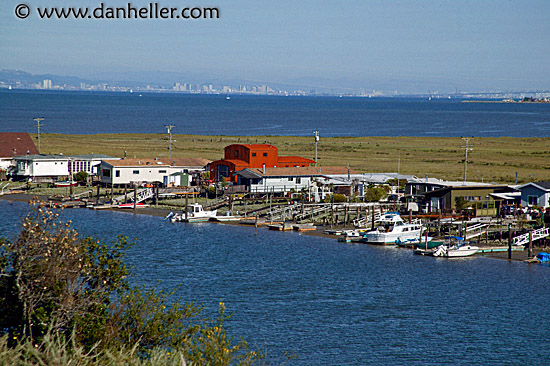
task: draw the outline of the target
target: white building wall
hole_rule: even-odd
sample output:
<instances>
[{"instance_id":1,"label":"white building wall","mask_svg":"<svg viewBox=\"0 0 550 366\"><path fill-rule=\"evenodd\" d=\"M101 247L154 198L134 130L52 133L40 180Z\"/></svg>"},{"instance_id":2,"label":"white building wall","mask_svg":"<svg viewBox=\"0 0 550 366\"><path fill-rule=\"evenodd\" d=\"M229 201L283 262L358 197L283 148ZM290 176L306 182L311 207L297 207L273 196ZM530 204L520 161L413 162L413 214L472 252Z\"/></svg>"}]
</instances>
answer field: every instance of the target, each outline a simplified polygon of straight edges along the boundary
<instances>
[{"instance_id":1,"label":"white building wall","mask_svg":"<svg viewBox=\"0 0 550 366\"><path fill-rule=\"evenodd\" d=\"M32 177L46 177L67 176L69 175L68 164L68 160L45 160L42 159L38 160L32 160L28 161L24 160L17 160L17 175L21 176Z\"/></svg>"},{"instance_id":2,"label":"white building wall","mask_svg":"<svg viewBox=\"0 0 550 366\"><path fill-rule=\"evenodd\" d=\"M288 177L264 177L260 184L251 184L250 189L251 193L266 193L270 192L279 193L283 192L284 193L290 192L291 189L294 189L295 191L299 191L304 188L309 188L311 184L311 177L290 178ZM297 183L297 179L299 179L301 183Z\"/></svg>"},{"instance_id":3,"label":"white building wall","mask_svg":"<svg viewBox=\"0 0 550 366\"><path fill-rule=\"evenodd\" d=\"M44 176L69 176L68 161L63 160L63 161L58 160L54 161L43 161L40 160L32 162L31 168L31 176L39 177Z\"/></svg>"}]
</instances>

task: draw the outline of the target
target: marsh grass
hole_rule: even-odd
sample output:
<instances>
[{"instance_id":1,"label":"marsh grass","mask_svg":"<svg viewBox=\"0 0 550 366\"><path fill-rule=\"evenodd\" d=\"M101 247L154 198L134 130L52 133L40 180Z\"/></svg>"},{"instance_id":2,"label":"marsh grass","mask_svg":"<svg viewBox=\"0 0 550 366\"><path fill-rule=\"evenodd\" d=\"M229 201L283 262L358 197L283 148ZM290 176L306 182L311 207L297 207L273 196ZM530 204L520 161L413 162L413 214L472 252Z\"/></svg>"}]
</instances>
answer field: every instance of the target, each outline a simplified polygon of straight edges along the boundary
<instances>
[{"instance_id":1,"label":"marsh grass","mask_svg":"<svg viewBox=\"0 0 550 366\"><path fill-rule=\"evenodd\" d=\"M464 156L463 141L457 137L338 137L326 138L322 137L318 146L318 161L321 166L339 165L347 166L360 172L398 172L413 175L420 177L430 176L450 180L463 180ZM496 138L475 138L470 141L474 145L468 156L468 180L490 182L513 183L517 171L519 183L530 181L550 180L550 138L521 138L500 137ZM147 158L168 157L168 143L166 134L107 134L85 135L41 134L42 152L50 154L106 154L116 157L123 157L126 150L128 157ZM283 136L208 136L173 134L172 157L198 157L214 160L222 158L224 146L236 143L269 143L279 148L279 155L297 155L309 158L314 158L313 137Z\"/></svg>"}]
</instances>

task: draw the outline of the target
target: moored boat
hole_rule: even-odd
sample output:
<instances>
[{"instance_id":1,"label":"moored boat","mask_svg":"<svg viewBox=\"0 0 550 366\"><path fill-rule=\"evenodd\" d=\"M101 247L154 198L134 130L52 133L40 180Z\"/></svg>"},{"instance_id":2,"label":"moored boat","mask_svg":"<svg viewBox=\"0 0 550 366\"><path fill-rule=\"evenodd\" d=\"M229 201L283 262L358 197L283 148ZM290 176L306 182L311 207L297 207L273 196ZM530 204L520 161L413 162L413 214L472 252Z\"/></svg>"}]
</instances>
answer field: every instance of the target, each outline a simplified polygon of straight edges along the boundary
<instances>
[{"instance_id":1,"label":"moored boat","mask_svg":"<svg viewBox=\"0 0 550 366\"><path fill-rule=\"evenodd\" d=\"M456 257L465 257L473 255L479 251L479 247L471 245L468 243L466 243L462 237L452 236L447 238L450 240L444 244L439 246L433 250L433 256L440 257L449 257L447 258Z\"/></svg>"},{"instance_id":2,"label":"moored boat","mask_svg":"<svg viewBox=\"0 0 550 366\"><path fill-rule=\"evenodd\" d=\"M390 244L395 244L397 240L403 241L419 239L423 229L422 223L405 223L398 212L388 212L378 219L374 224L378 226L375 230L367 232L359 241L364 243L383 244L381 245Z\"/></svg>"}]
</instances>

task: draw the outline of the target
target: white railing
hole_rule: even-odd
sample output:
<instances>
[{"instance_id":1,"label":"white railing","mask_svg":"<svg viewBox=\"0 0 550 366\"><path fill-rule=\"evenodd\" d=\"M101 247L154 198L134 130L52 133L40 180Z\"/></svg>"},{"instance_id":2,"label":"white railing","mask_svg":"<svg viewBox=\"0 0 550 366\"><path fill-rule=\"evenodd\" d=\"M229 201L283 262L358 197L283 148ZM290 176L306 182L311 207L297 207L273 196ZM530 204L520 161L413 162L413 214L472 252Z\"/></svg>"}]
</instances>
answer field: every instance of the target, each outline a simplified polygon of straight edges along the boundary
<instances>
[{"instance_id":1,"label":"white railing","mask_svg":"<svg viewBox=\"0 0 550 366\"><path fill-rule=\"evenodd\" d=\"M532 241L533 241L544 238L550 236L550 227L544 227L539 229L531 231L532 235ZM513 238L513 245L524 245L529 243L529 233L525 233L525 234L520 235Z\"/></svg>"}]
</instances>

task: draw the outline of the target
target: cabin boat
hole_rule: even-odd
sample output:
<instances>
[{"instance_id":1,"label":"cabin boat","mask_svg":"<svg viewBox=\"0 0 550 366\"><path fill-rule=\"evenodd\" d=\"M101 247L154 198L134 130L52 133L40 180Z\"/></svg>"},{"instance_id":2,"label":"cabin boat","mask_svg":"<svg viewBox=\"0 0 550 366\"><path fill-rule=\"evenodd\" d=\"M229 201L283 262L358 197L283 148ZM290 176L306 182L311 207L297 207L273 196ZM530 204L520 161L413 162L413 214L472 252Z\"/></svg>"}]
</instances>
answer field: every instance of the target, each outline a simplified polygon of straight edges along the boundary
<instances>
[{"instance_id":1,"label":"cabin boat","mask_svg":"<svg viewBox=\"0 0 550 366\"><path fill-rule=\"evenodd\" d=\"M188 222L202 222L207 221L216 216L218 210L207 211L209 210L204 210L202 205L197 203L193 203L187 207L187 213L183 212L182 213L170 214L165 218L169 219L172 222L181 222L179 221Z\"/></svg>"},{"instance_id":2,"label":"cabin boat","mask_svg":"<svg viewBox=\"0 0 550 366\"><path fill-rule=\"evenodd\" d=\"M398 212L390 212L383 215L377 220L375 222L376 229L368 232L359 240L360 242L378 244L384 245L389 244L394 244L398 241L402 242L410 240L417 240L421 236L423 228L422 224L417 222L405 223Z\"/></svg>"}]
</instances>

